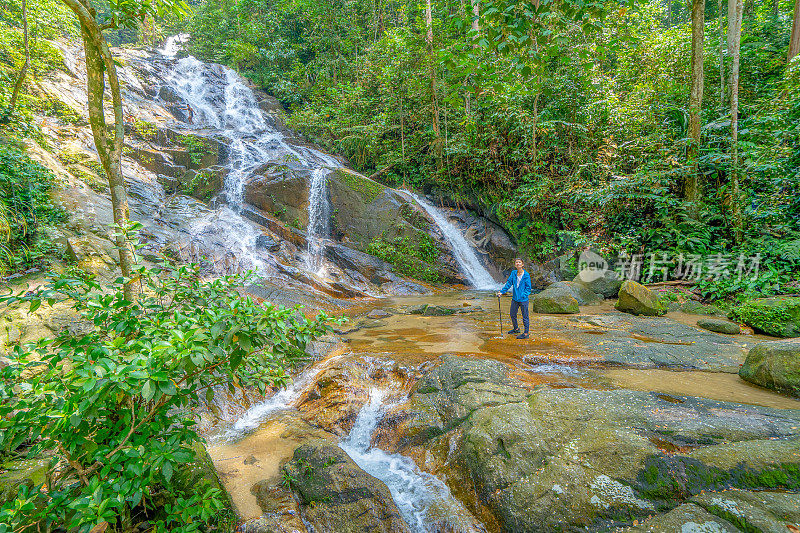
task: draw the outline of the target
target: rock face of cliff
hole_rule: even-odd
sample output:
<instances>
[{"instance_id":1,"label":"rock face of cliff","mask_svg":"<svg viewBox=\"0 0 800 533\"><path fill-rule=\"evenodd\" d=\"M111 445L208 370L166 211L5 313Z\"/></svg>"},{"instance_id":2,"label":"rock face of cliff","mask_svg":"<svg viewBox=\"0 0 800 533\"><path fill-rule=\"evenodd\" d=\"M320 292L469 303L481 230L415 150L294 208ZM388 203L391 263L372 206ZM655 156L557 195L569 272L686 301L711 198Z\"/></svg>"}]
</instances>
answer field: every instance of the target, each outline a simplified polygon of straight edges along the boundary
<instances>
[{"instance_id":1,"label":"rock face of cliff","mask_svg":"<svg viewBox=\"0 0 800 533\"><path fill-rule=\"evenodd\" d=\"M344 167L344 162L325 153L284 126L282 108L275 99L253 88L228 68L187 57L180 60L161 51L117 50L125 105L126 135L123 169L130 198L132 217L142 222L145 258L201 262L208 271L224 273L256 269L270 285L338 298L427 291L425 287L412 283L387 262L369 278L343 258L366 252L371 242L407 239L413 245L433 241L438 257L427 264L439 281L462 283L466 282L441 232L410 196L384 186ZM72 217L58 237L79 265L99 273L112 269L115 263L108 227L111 222L110 199L86 118L85 72L80 49L62 45L67 69L39 83L36 89L66 112L41 118L48 151L35 144L29 147L32 156L55 171L60 180L56 195ZM323 270L308 268L309 215L314 201L309 194L313 174L326 172L327 234L313 237L340 249L338 253L324 253ZM480 217L465 218L463 213L450 221L459 222L467 236L482 231L481 237L472 239L484 262L496 272L495 263L505 261L513 246L507 235Z\"/></svg>"}]
</instances>

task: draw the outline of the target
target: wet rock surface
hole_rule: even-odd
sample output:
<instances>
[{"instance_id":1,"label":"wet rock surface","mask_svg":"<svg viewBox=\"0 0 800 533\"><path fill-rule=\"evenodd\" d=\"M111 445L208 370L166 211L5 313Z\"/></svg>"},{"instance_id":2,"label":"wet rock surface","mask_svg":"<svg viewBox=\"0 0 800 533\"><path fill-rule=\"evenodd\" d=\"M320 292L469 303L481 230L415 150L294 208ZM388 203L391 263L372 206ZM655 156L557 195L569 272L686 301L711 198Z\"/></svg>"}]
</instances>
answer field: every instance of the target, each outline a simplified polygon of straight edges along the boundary
<instances>
[{"instance_id":1,"label":"wet rock surface","mask_svg":"<svg viewBox=\"0 0 800 533\"><path fill-rule=\"evenodd\" d=\"M309 443L301 446L295 451L293 458L283 469L291 489L297 496L305 521L311 525L315 531L333 531L345 533L368 532L402 533L410 530L402 518L385 484L361 470L341 448L329 444Z\"/></svg>"},{"instance_id":2,"label":"wet rock surface","mask_svg":"<svg viewBox=\"0 0 800 533\"><path fill-rule=\"evenodd\" d=\"M795 396L800 396L800 339L792 340L764 342L755 346L749 351L746 359L739 372L741 378L761 386L790 393Z\"/></svg>"},{"instance_id":3,"label":"wet rock surface","mask_svg":"<svg viewBox=\"0 0 800 533\"><path fill-rule=\"evenodd\" d=\"M555 531L585 528L598 531L608 525L670 509L704 490L722 490L730 487L759 488L792 488L797 484L799 411L784 411L692 398L622 390L609 391L539 388L528 390L511 378L505 365L447 356L415 386L408 403L389 413L380 428L378 442L416 456L422 448L438 456L431 464L434 472L447 479L454 491L463 490L463 482L476 492L474 513L481 515L480 505L487 505L503 531ZM754 450L750 455L737 453L740 448Z\"/></svg>"}]
</instances>

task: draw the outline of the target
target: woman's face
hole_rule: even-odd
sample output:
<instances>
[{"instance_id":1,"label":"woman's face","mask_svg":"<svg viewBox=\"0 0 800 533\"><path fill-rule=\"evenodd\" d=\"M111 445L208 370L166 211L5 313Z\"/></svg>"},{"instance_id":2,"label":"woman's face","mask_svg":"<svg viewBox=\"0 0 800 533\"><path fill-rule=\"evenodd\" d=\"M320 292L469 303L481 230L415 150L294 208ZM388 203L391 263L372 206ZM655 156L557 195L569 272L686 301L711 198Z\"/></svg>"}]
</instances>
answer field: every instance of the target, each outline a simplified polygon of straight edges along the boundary
<instances>
[{"instance_id":1,"label":"woman's face","mask_svg":"<svg viewBox=\"0 0 800 533\"><path fill-rule=\"evenodd\" d=\"M515 259L515 266L518 270L519 269L523 268L523 263L521 260L517 259L516 261Z\"/></svg>"}]
</instances>

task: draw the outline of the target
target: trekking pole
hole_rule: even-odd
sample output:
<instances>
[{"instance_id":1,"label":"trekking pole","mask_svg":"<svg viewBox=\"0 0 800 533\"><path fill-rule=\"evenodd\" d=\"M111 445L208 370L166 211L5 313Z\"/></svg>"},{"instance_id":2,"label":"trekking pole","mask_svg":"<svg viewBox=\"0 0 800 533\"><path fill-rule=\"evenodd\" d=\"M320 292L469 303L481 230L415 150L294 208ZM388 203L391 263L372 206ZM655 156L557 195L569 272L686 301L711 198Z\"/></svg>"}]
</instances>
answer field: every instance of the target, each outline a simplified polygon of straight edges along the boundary
<instances>
[{"instance_id":1,"label":"trekking pole","mask_svg":"<svg viewBox=\"0 0 800 533\"><path fill-rule=\"evenodd\" d=\"M498 308L500 327L500 333L501 337L503 335L502 316L501 305L501 301L500 296L497 296L498 302Z\"/></svg>"}]
</instances>

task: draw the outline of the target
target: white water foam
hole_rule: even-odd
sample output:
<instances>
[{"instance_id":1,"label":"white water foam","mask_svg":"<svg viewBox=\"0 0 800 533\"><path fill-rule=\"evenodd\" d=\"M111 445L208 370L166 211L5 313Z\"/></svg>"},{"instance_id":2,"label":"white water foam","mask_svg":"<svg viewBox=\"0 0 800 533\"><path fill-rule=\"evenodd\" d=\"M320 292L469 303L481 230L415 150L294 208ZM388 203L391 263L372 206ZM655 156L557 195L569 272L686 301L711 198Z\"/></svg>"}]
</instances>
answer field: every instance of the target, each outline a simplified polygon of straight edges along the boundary
<instances>
[{"instance_id":1,"label":"white water foam","mask_svg":"<svg viewBox=\"0 0 800 533\"><path fill-rule=\"evenodd\" d=\"M325 246L325 241L329 236L330 203L328 198L327 181L330 170L323 168L313 170L309 194L309 216L307 230L307 235L308 248L306 258L307 269L313 272L319 273L323 263Z\"/></svg>"},{"instance_id":2,"label":"white water foam","mask_svg":"<svg viewBox=\"0 0 800 533\"><path fill-rule=\"evenodd\" d=\"M447 520L449 527L444 530L462 533L484 531L459 501L453 497L448 487L439 479L431 474L421 471L412 459L399 454L392 454L371 446L371 438L384 412L383 400L386 394L377 388L370 392L370 400L358 414L350 434L339 445L353 460L362 469L386 484L403 518L412 530L417 533L430 533L441 529L433 524L438 520Z\"/></svg>"},{"instance_id":3,"label":"white water foam","mask_svg":"<svg viewBox=\"0 0 800 533\"><path fill-rule=\"evenodd\" d=\"M497 288L501 285L493 278L481 263L474 248L466 239L459 229L448 220L442 212L429 202L416 194L410 193L413 198L431 217L442 232L446 239L460 268L473 287L480 290L492 290Z\"/></svg>"},{"instance_id":4,"label":"white water foam","mask_svg":"<svg viewBox=\"0 0 800 533\"><path fill-rule=\"evenodd\" d=\"M309 366L287 387L280 390L268 399L249 408L232 426L221 438L225 440L235 440L258 428L271 414L293 406L308 386L313 383L317 376L333 362L339 359L339 356L333 356L323 363Z\"/></svg>"}]
</instances>

